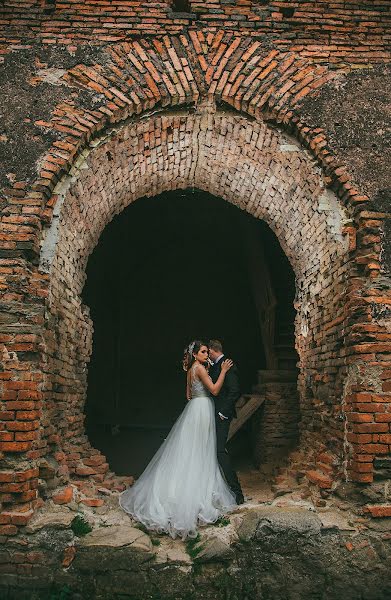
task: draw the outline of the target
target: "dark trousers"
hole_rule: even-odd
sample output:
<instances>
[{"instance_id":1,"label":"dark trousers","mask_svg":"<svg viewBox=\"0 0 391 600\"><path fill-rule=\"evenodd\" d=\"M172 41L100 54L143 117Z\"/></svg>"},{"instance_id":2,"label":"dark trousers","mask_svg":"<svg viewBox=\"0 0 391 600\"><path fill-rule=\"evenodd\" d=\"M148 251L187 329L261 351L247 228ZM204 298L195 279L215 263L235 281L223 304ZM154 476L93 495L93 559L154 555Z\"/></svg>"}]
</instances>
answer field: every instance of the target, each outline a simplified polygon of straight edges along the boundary
<instances>
[{"instance_id":1,"label":"dark trousers","mask_svg":"<svg viewBox=\"0 0 391 600\"><path fill-rule=\"evenodd\" d=\"M216 427L217 449L217 455L218 461L227 483L235 496L241 496L243 495L239 480L231 464L231 461L228 453L226 449L226 445L231 419L226 419L222 420L216 413Z\"/></svg>"}]
</instances>

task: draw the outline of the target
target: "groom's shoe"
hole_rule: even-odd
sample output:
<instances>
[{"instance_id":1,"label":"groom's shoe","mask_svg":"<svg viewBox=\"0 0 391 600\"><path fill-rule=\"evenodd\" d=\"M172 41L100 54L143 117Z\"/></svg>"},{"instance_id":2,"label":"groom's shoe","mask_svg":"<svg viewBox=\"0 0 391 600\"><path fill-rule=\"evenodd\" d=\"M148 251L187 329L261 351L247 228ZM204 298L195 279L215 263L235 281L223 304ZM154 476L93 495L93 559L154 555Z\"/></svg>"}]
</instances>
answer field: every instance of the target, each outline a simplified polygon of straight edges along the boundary
<instances>
[{"instance_id":1,"label":"groom's shoe","mask_svg":"<svg viewBox=\"0 0 391 600\"><path fill-rule=\"evenodd\" d=\"M237 494L236 497L236 504L239 505L243 504L244 503L244 499L243 494Z\"/></svg>"}]
</instances>

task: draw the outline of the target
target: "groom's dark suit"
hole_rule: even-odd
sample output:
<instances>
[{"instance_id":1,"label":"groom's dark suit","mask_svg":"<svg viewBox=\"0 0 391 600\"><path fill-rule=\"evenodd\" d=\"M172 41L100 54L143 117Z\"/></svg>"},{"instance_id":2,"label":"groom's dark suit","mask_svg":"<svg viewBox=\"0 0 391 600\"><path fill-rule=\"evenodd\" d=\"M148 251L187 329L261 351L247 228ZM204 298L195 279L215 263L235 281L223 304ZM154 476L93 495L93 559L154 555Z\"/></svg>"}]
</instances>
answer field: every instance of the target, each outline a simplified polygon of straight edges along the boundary
<instances>
[{"instance_id":1,"label":"groom's dark suit","mask_svg":"<svg viewBox=\"0 0 391 600\"><path fill-rule=\"evenodd\" d=\"M219 394L214 398L215 404L216 423L217 453L218 461L222 470L228 485L239 501L243 496L240 484L236 474L231 464L230 458L226 449L226 445L230 424L232 419L236 414L235 405L240 396L240 389L238 371L235 365L226 373L224 382ZM211 366L209 373L212 380L215 384L220 374L221 370L221 364L224 359L224 355L218 362ZM221 419L218 413L224 415L227 419Z\"/></svg>"}]
</instances>

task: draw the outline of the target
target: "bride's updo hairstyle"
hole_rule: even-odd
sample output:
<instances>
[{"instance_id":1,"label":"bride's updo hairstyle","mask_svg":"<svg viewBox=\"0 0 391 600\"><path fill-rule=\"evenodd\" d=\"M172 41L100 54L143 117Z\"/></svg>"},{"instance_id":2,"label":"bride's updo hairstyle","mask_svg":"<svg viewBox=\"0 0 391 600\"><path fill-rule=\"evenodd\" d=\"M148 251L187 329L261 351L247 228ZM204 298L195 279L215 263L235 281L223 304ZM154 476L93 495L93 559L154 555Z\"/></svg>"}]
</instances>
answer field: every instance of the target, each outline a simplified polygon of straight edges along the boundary
<instances>
[{"instance_id":1,"label":"bride's updo hairstyle","mask_svg":"<svg viewBox=\"0 0 391 600\"><path fill-rule=\"evenodd\" d=\"M208 344L200 340L194 340L185 348L184 353L182 364L184 371L188 371L195 362L194 354L197 354L202 346L208 347Z\"/></svg>"}]
</instances>

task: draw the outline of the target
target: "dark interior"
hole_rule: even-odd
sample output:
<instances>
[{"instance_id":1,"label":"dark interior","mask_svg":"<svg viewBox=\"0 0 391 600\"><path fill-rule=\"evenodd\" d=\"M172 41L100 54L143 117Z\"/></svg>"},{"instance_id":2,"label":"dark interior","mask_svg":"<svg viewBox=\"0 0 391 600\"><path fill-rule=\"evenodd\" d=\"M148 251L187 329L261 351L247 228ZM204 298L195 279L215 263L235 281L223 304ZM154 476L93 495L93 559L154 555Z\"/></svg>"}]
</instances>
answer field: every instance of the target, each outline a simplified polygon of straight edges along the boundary
<instances>
[{"instance_id":1,"label":"dark interior","mask_svg":"<svg viewBox=\"0 0 391 600\"><path fill-rule=\"evenodd\" d=\"M86 426L91 442L107 456L112 469L121 474L139 475L163 440L185 403L185 375L181 367L183 349L190 340L216 338L222 340L226 354L234 358L240 371L242 392L249 392L257 380L257 370L265 368L265 357L249 273L249 262L243 242L245 221L250 219L262 244L279 303L279 312L285 307L285 319L293 320L294 279L292 270L273 233L264 222L258 221L225 201L197 189L164 193L156 197L137 200L112 221L105 229L89 260L83 300L90 308L94 327L93 352L89 367L86 412ZM235 453L251 462L251 450L248 446L249 437L244 430L231 442Z\"/></svg>"}]
</instances>

